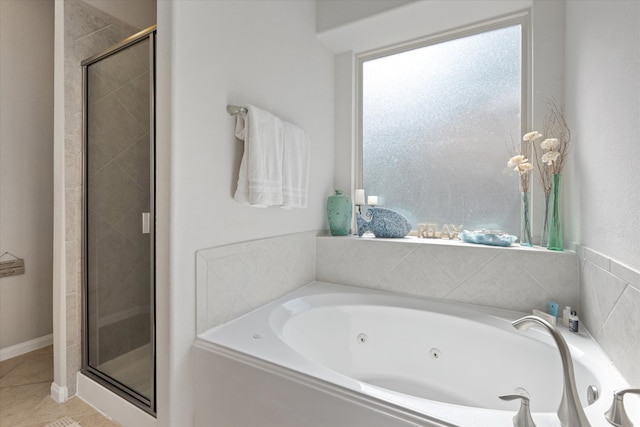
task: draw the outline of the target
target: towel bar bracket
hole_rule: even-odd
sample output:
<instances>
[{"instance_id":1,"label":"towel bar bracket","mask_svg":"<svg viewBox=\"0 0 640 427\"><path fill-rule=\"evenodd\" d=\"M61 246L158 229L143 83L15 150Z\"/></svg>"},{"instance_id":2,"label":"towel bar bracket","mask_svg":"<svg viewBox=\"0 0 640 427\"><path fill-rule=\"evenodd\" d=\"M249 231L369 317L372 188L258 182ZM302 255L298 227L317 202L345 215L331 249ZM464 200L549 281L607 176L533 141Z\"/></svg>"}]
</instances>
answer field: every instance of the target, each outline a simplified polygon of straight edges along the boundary
<instances>
[{"instance_id":1,"label":"towel bar bracket","mask_svg":"<svg viewBox=\"0 0 640 427\"><path fill-rule=\"evenodd\" d=\"M232 115L236 115L241 113L245 113L245 115L248 111L247 108L241 106L233 105L227 105L226 109L229 114Z\"/></svg>"}]
</instances>

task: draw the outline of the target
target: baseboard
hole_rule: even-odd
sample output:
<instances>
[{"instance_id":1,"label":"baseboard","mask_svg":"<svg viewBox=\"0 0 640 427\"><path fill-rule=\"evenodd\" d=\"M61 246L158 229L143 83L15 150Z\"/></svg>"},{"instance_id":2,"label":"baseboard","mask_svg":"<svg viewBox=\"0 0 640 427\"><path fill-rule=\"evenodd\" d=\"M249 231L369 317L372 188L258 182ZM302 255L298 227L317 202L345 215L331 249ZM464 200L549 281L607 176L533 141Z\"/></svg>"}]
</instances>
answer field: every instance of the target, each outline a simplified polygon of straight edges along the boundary
<instances>
[{"instance_id":1,"label":"baseboard","mask_svg":"<svg viewBox=\"0 0 640 427\"><path fill-rule=\"evenodd\" d=\"M62 403L66 401L68 397L68 391L67 387L60 386L54 382L51 385L50 394L51 392L51 397L54 401L58 403Z\"/></svg>"},{"instance_id":2,"label":"baseboard","mask_svg":"<svg viewBox=\"0 0 640 427\"><path fill-rule=\"evenodd\" d=\"M53 333L48 335L44 336L20 343L15 345L0 349L0 361L2 361L39 349L53 344Z\"/></svg>"}]
</instances>

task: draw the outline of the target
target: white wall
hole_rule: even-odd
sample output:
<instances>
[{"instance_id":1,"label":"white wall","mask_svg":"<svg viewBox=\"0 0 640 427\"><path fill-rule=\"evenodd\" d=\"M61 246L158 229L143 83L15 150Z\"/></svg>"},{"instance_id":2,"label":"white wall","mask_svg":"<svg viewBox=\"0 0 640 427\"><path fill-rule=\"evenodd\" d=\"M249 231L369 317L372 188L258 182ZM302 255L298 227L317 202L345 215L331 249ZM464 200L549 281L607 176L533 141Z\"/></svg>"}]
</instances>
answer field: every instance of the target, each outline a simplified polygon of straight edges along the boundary
<instances>
[{"instance_id":1,"label":"white wall","mask_svg":"<svg viewBox=\"0 0 640 427\"><path fill-rule=\"evenodd\" d=\"M365 2L361 0L343 0L339 1L329 0L317 0L316 32L321 32L361 19L398 7L416 0L383 0L369 1Z\"/></svg>"},{"instance_id":2,"label":"white wall","mask_svg":"<svg viewBox=\"0 0 640 427\"><path fill-rule=\"evenodd\" d=\"M361 53L371 50L375 50L424 38L428 36L439 35L458 28L490 20L531 7L533 0L480 0L431 0L429 1L413 1L391 9L368 16L365 12L359 19L320 31L318 35L325 45L335 53L350 51ZM350 17L352 2L336 2L329 10L336 15L341 12ZM327 13L327 6L319 7L318 11Z\"/></svg>"},{"instance_id":3,"label":"white wall","mask_svg":"<svg viewBox=\"0 0 640 427\"><path fill-rule=\"evenodd\" d=\"M567 2L566 92L568 120L571 126L574 143L573 155L569 163L571 171L566 187L571 197L567 206L568 217L579 220L568 223L567 232L578 243L640 271L640 230L638 223L640 204L640 175L637 169L637 161L640 156L638 137L640 130L640 2L624 1Z\"/></svg>"},{"instance_id":4,"label":"white wall","mask_svg":"<svg viewBox=\"0 0 640 427\"><path fill-rule=\"evenodd\" d=\"M333 186L333 59L317 42L313 31L316 21L313 2L261 1L226 1L206 2L174 0L159 2L158 91L158 192L158 355L159 425L181 425L189 422L192 414L192 377L190 351L195 332L195 250L270 236L324 228L324 203ZM224 111L227 103L241 104L254 103L306 128L313 140L310 207L304 211L260 210L237 205L231 200L242 148L232 137L233 121ZM580 28L580 13L571 8L581 8L584 2L570 2L569 27L567 47L567 74L584 80L573 91L571 112L599 112L596 118L569 117L578 140L585 129L595 134L587 138L595 143L604 140L624 144L624 155L637 154L634 135L624 123L634 120L637 127L637 89L630 82L614 89L627 88L621 101L627 106L621 119L604 111L616 111L612 95L605 94L603 77L608 73L617 75L638 69L613 54L611 47L619 42L628 50L633 48L630 39L618 41L616 18L601 31L606 32L610 43L599 49L607 59L615 59L616 68L608 66L599 74L602 65L591 53L585 61L570 65L573 55L586 52L590 44L576 41L574 37L591 36L592 28ZM431 3L437 12L423 15L422 27L432 30L474 22L532 5L547 14L549 31L558 31L553 7L539 9L540 2L467 2L465 8L446 2L414 2L425 8ZM618 180L612 168L605 172L593 172L603 181L593 188L591 178L578 188L581 193L589 193L591 211L583 216L602 225L612 222L595 214L607 209L616 220L631 219L632 206L638 206L638 182L632 172L622 172L630 184L622 184L626 198L594 195L609 192ZM587 241L609 254L636 264L638 235L630 225L624 228L628 237L619 239L603 233L574 230L568 224L567 240ZM341 25L322 34L322 39L336 52L352 49L341 44L347 26ZM554 71L541 67L547 78L533 87L542 95L562 87L557 84L559 66ZM545 34L545 25L540 25L538 35L559 43L546 58L558 58L563 42ZM609 125L625 126L625 131L608 127L605 139L598 127L603 114ZM605 107L585 95L592 90L606 99ZM598 205L601 201L617 203L623 213L616 215L612 207ZM577 212L569 210L567 220L570 225L579 223ZM379 15L372 15L371 28L384 28L377 24ZM603 160L595 148L589 161ZM338 171L345 181L349 181L350 171ZM371 41L359 36L358 46L364 46ZM411 9L413 3L387 12ZM346 55L347 74L354 72ZM587 162L576 157L577 168ZM593 80L602 84L603 88L592 87ZM404 30L393 37L407 37ZM587 75L577 64L591 70ZM431 19L432 26L425 25L424 19ZM597 9L601 2L588 7Z\"/></svg>"},{"instance_id":5,"label":"white wall","mask_svg":"<svg viewBox=\"0 0 640 427\"><path fill-rule=\"evenodd\" d=\"M640 128L640 2L620 1L566 2L566 93L567 115L572 131L574 147L567 177L567 234L580 245L581 260L580 303L584 323L632 386L640 384L640 366L637 361L640 350L640 230L637 225L640 205L640 176L637 172L636 161L640 155L638 136ZM640 406L640 397L629 396L626 404Z\"/></svg>"},{"instance_id":6,"label":"white wall","mask_svg":"<svg viewBox=\"0 0 640 427\"><path fill-rule=\"evenodd\" d=\"M54 1L1 0L0 5L0 134L0 254L8 251L25 260L25 274L0 279L0 350L26 342L52 333L52 244L53 224L52 220L53 198L53 43ZM5 255L2 260L13 259Z\"/></svg>"},{"instance_id":7,"label":"white wall","mask_svg":"<svg viewBox=\"0 0 640 427\"><path fill-rule=\"evenodd\" d=\"M258 238L325 228L325 202L333 187L333 57L315 37L315 1L261 1L164 1L158 3L158 139L159 183L170 182L170 192L159 188L158 236L159 266L164 258L171 261L168 267L160 266L158 282L158 359L160 376L168 372L168 378L158 378L158 425L188 425L192 412L192 378L190 352L195 334L195 252L199 249ZM228 103L244 105L249 103L260 106L305 129L312 139L309 208L284 210L278 208L256 209L232 201L243 146L233 137L234 119L224 111Z\"/></svg>"}]
</instances>

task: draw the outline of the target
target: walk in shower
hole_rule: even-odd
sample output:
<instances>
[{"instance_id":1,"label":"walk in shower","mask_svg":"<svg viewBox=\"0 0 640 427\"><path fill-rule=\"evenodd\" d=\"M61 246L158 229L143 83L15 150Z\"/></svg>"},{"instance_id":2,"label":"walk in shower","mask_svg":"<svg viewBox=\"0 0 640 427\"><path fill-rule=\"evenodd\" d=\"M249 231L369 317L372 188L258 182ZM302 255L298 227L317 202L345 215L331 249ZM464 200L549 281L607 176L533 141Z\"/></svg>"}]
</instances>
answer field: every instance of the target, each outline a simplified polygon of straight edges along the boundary
<instances>
[{"instance_id":1,"label":"walk in shower","mask_svg":"<svg viewBox=\"0 0 640 427\"><path fill-rule=\"evenodd\" d=\"M154 26L127 39L108 50L82 62L83 78L84 172L83 229L83 373L151 414L155 414L155 295L154 137L155 40L156 30Z\"/></svg>"}]
</instances>

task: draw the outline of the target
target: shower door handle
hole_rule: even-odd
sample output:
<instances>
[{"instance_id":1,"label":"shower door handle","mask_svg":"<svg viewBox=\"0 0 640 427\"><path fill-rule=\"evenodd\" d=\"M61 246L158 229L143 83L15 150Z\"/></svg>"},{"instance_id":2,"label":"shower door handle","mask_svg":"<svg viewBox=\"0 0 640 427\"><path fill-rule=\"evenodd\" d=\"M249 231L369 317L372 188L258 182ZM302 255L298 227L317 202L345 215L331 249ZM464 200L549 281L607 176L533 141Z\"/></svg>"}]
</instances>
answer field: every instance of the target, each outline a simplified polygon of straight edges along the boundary
<instances>
[{"instance_id":1,"label":"shower door handle","mask_svg":"<svg viewBox=\"0 0 640 427\"><path fill-rule=\"evenodd\" d=\"M150 213L148 212L143 212L142 215L142 233L145 234L149 234L150 232Z\"/></svg>"}]
</instances>

